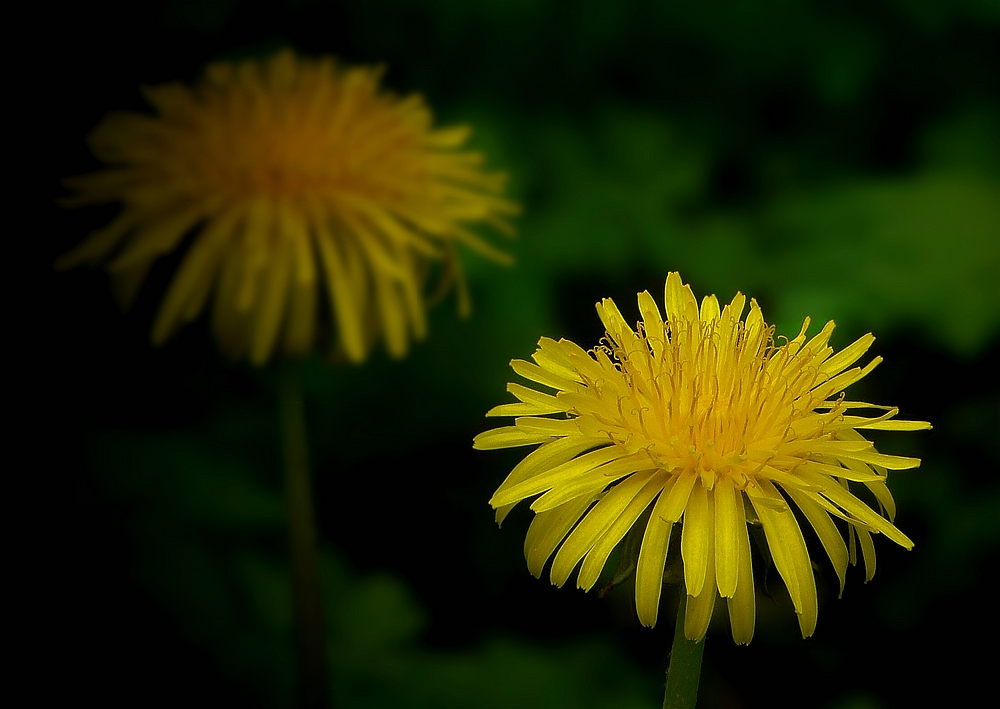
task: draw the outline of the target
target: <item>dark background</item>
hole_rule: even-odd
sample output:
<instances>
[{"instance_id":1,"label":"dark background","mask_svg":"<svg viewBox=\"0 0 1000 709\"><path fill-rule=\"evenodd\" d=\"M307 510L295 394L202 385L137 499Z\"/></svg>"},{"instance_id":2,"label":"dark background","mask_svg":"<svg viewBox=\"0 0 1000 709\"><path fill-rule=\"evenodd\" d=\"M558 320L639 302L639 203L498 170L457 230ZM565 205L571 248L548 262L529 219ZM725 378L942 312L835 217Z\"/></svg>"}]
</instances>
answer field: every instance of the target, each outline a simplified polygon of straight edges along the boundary
<instances>
[{"instance_id":1,"label":"dark background","mask_svg":"<svg viewBox=\"0 0 1000 709\"><path fill-rule=\"evenodd\" d=\"M317 358L304 364L335 696L343 707L659 707L672 600L655 631L637 626L628 583L604 599L530 577L520 551L530 512L514 513L499 531L485 502L524 451L473 452L470 439L490 425L482 413L505 398L509 359L529 356L539 336L569 337L587 348L603 334L592 304L611 295L629 319L638 318L634 293L648 289L659 299L667 271L678 269L698 294L753 294L781 332L794 335L803 316L837 320L836 347L872 330L885 363L850 393L853 398L901 406L903 417L933 421L932 432L881 436L883 451L923 457L922 468L892 475L900 528L917 543L909 554L880 538L875 581L852 568L842 600L822 551L815 556L822 604L816 635L802 641L790 607L760 596L757 633L749 648L733 646L724 615L709 633L700 706L862 709L911 706L943 692L955 706L992 689L997 621L994 598L1000 531L997 437L1000 305L1000 4L991 0L818 3L717 1L702 3L413 0L161 2L57 5L40 13L36 52L24 59L31 82L34 189L24 206L41 215L26 270L41 288L17 310L27 314L35 460L15 469L38 484L29 502L28 586L37 605L24 655L43 675L33 686L41 697L124 706L289 706L295 678L272 371L226 363L200 321L158 350L147 344L151 320L177 257L164 258L128 314L117 309L101 271L53 272L54 258L114 216L115 209L60 210L61 178L98 168L83 139L108 109L146 110L138 84L195 79L208 60L259 55L283 46L352 63L386 63L385 86L424 94L442 124L472 123L474 145L511 176L510 194L524 206L511 269L465 254L475 310L461 322L450 299L432 312L430 336L399 363L378 352L364 366L332 368Z\"/></svg>"}]
</instances>

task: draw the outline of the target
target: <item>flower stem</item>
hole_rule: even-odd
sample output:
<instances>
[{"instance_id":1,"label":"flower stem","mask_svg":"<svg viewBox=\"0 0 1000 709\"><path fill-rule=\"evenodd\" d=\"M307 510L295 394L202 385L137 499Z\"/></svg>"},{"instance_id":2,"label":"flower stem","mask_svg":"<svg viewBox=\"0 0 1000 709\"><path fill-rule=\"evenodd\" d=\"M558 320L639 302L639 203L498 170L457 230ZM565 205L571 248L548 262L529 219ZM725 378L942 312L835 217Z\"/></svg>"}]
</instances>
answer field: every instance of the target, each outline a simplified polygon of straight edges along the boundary
<instances>
[{"instance_id":1,"label":"flower stem","mask_svg":"<svg viewBox=\"0 0 1000 709\"><path fill-rule=\"evenodd\" d=\"M687 639L684 632L686 596L682 594L680 598L664 693L663 709L694 709L696 704L705 640L695 642Z\"/></svg>"},{"instance_id":2,"label":"flower stem","mask_svg":"<svg viewBox=\"0 0 1000 709\"><path fill-rule=\"evenodd\" d=\"M279 416L284 459L293 601L293 611L296 635L300 705L304 709L324 709L329 706L325 629L321 601L318 569L317 536L313 508L300 369L298 361L284 362L279 373Z\"/></svg>"}]
</instances>

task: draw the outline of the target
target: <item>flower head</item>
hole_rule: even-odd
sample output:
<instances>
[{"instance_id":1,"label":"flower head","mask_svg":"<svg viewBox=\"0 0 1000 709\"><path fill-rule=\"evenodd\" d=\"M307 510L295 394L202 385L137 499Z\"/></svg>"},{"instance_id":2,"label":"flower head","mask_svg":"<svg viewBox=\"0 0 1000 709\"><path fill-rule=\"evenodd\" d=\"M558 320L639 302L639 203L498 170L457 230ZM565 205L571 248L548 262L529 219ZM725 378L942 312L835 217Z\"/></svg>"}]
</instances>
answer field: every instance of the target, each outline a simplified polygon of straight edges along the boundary
<instances>
[{"instance_id":1,"label":"flower head","mask_svg":"<svg viewBox=\"0 0 1000 709\"><path fill-rule=\"evenodd\" d=\"M606 298L596 306L608 336L589 353L570 341L541 338L532 362L513 360L510 366L521 376L556 393L512 383L507 388L519 401L495 407L487 416L515 416L514 425L479 433L473 445L481 449L538 445L514 469L490 500L500 522L517 502L539 495L530 506L535 514L525 540L525 553L530 571L538 577L551 556L550 580L561 587L579 564L578 587L591 589L613 550L631 529L641 536L635 574L636 612L644 626L656 623L672 526L678 523L686 602L685 634L694 641L704 638L717 596L726 598L734 641L748 644L755 628L755 596L749 526L759 524L774 563L790 594L804 638L813 633L817 618L817 593L813 570L799 516L813 529L839 577L842 592L848 563L855 563L855 543L860 544L869 580L876 569L872 534L880 533L909 550L913 543L892 524L896 506L886 484L887 471L916 468L920 460L879 453L860 431L928 429L929 423L894 419L899 409L845 400L843 390L866 375L882 360L878 356L863 367L851 367L875 341L869 333L836 354L828 345L834 322L807 340L808 317L796 338L779 344L753 298L744 319L746 299L739 293L721 310L715 295L703 298L700 308L689 286L671 272L665 286L666 320L647 291L637 297L642 320L631 330L613 301ZM870 496L878 511L856 495Z\"/></svg>"},{"instance_id":2,"label":"flower head","mask_svg":"<svg viewBox=\"0 0 1000 709\"><path fill-rule=\"evenodd\" d=\"M190 246L162 302L152 333L153 342L162 342L213 301L213 330L224 352L262 364L277 348L290 355L307 352L319 336L335 344L353 361L364 360L374 340L384 336L390 354L402 356L411 338L426 333L424 283L431 262L442 261L443 284L457 279L461 310L469 308L454 245L462 243L500 262L508 258L468 230L470 225L484 221L509 234L505 216L518 212L515 204L501 197L505 176L481 171L482 156L461 150L469 134L468 127L433 128L431 113L418 94L403 98L379 90L381 69L339 67L330 57L313 62L285 50L266 59L211 64L193 89L176 82L142 89L158 114L110 113L88 138L95 155L111 167L66 182L79 193L65 201L71 205L122 202L122 214L58 261L58 267L105 262L126 302L130 301L155 260L176 249L191 234Z\"/></svg>"}]
</instances>

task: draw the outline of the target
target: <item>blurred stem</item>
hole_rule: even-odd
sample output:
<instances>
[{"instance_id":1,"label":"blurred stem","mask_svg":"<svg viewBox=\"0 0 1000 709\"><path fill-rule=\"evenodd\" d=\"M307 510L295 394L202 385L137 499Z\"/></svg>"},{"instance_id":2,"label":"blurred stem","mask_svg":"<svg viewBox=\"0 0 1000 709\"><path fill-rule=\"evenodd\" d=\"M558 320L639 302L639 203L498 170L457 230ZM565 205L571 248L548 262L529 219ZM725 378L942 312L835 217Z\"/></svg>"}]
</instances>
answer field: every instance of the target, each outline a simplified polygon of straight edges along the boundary
<instances>
[{"instance_id":1,"label":"blurred stem","mask_svg":"<svg viewBox=\"0 0 1000 709\"><path fill-rule=\"evenodd\" d=\"M684 632L686 597L682 592L678 606L678 610L665 687L663 709L694 709L696 704L705 640L695 642L687 639Z\"/></svg>"},{"instance_id":2,"label":"blurred stem","mask_svg":"<svg viewBox=\"0 0 1000 709\"><path fill-rule=\"evenodd\" d=\"M279 375L279 415L284 457L286 495L288 508L289 542L299 681L300 706L304 709L324 709L329 706L327 672L325 626L323 620L318 569L317 534L314 517L300 368L298 361L283 362Z\"/></svg>"}]
</instances>

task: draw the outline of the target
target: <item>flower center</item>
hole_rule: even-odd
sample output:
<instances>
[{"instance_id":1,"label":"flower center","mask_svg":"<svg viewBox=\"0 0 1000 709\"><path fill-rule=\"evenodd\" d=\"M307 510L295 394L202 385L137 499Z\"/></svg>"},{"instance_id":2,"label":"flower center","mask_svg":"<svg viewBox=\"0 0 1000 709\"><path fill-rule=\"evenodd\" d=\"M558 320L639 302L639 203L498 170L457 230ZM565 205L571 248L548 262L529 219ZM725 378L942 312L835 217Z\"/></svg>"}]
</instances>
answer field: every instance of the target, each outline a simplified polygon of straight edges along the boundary
<instances>
[{"instance_id":1,"label":"flower center","mask_svg":"<svg viewBox=\"0 0 1000 709\"><path fill-rule=\"evenodd\" d=\"M784 346L775 346L771 330L756 338L749 338L743 322L708 321L670 323L670 336L665 343L651 342L639 327L638 341L623 348L612 342L611 352L625 380L619 403L618 431L631 449L646 449L664 470L675 473L689 472L699 475L704 485L711 490L719 476L729 476L740 490L775 454L776 442L786 435L796 414L796 399L810 390L814 378L808 376L789 379L774 376L776 358L789 358Z\"/></svg>"}]
</instances>

